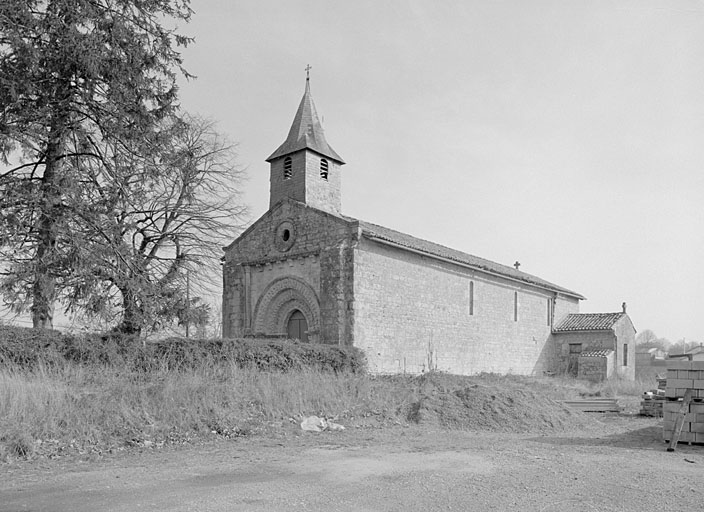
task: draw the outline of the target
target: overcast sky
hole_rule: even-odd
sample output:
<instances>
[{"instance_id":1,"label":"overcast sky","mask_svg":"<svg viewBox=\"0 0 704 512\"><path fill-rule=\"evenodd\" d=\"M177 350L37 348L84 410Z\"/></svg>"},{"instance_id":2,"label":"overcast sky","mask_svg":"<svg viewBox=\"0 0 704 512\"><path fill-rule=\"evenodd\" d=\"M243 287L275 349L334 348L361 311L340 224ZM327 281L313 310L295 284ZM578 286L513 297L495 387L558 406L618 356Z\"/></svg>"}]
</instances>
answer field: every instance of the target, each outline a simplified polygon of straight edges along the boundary
<instances>
[{"instance_id":1,"label":"overcast sky","mask_svg":"<svg viewBox=\"0 0 704 512\"><path fill-rule=\"evenodd\" d=\"M199 78L181 86L183 108L218 120L220 129L239 144L239 158L249 175L244 197L255 220L268 209L268 165L264 160L284 141L305 87L305 65L311 64L311 91L329 143L343 157L343 213L509 265L520 260L522 270L586 295L581 312L616 312L624 301L638 331L649 329L671 340L704 341L704 4L698 0L544 0L470 1L193 0L194 20L182 30L197 40L184 53L187 69Z\"/></svg>"}]
</instances>

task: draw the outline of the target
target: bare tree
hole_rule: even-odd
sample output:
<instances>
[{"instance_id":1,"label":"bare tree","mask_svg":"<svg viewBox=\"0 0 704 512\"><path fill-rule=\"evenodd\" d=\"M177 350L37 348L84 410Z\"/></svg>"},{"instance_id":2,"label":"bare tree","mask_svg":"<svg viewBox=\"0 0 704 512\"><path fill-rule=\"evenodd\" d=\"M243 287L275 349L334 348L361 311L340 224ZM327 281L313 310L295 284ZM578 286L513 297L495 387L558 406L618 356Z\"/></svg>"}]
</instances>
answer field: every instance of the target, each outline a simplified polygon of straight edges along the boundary
<instances>
[{"instance_id":1,"label":"bare tree","mask_svg":"<svg viewBox=\"0 0 704 512\"><path fill-rule=\"evenodd\" d=\"M243 174L236 165L234 149L217 131L212 122L195 117L188 116L164 126L162 143L149 154L137 157L131 152L127 157L109 147L104 147L106 165L93 165L83 173L85 177L72 198L73 244L66 254L72 272L64 278L65 301L71 310L104 317L114 315L120 316L118 330L128 333L139 333L145 328L176 320L182 323L203 324L209 317L209 308L198 295L212 278L219 275L222 246L230 242L241 228L246 210L238 200ZM186 280L190 277L192 297L186 296Z\"/></svg>"},{"instance_id":2,"label":"bare tree","mask_svg":"<svg viewBox=\"0 0 704 512\"><path fill-rule=\"evenodd\" d=\"M661 350L666 351L670 348L671 345L668 339L663 338L659 338L651 329L647 329L640 332L636 337L636 343L638 347L650 349L651 348L657 348Z\"/></svg>"}]
</instances>

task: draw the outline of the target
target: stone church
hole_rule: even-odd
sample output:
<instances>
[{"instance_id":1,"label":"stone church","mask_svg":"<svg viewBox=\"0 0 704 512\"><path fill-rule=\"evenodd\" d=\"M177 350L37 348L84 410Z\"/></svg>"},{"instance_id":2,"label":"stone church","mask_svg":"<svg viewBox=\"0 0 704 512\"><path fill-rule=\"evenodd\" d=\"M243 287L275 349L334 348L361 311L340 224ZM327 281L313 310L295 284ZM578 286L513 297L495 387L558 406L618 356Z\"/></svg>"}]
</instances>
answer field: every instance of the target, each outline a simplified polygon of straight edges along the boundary
<instances>
[{"instance_id":1,"label":"stone church","mask_svg":"<svg viewBox=\"0 0 704 512\"><path fill-rule=\"evenodd\" d=\"M564 370L570 357L568 344L562 342L552 328L569 314L577 314L583 295L519 270L345 215L341 211L341 170L345 161L327 142L312 99L308 78L304 94L285 141L266 160L270 165L270 209L225 249L223 268L223 336L228 337L258 336L295 338L305 342L355 346L365 351L371 371L387 373L400 372L418 373L434 369L460 374L486 372L529 374Z\"/></svg>"}]
</instances>

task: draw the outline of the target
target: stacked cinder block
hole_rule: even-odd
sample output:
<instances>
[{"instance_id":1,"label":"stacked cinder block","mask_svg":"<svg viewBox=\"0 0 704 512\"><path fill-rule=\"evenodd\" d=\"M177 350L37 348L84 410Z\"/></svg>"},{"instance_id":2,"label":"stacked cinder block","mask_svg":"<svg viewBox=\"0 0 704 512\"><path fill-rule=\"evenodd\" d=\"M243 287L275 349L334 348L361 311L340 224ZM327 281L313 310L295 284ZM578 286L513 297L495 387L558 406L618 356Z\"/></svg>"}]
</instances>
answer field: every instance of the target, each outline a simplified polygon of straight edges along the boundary
<instances>
[{"instance_id":1,"label":"stacked cinder block","mask_svg":"<svg viewBox=\"0 0 704 512\"><path fill-rule=\"evenodd\" d=\"M692 389L692 400L686 408L683 427L679 438L679 442L698 443L704 444L704 361L673 360L667 362L667 383L665 393L666 401L663 405L664 428L663 433L666 442L671 439L679 411L683 405L682 400L687 389Z\"/></svg>"}]
</instances>

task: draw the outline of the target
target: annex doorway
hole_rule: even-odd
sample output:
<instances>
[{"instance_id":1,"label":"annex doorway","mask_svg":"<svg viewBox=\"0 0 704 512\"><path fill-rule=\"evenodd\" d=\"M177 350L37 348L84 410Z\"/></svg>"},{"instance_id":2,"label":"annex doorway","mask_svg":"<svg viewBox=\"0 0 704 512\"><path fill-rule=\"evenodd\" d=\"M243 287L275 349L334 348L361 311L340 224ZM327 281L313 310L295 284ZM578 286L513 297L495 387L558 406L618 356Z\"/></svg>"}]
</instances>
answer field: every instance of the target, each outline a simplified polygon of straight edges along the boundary
<instances>
[{"instance_id":1,"label":"annex doorway","mask_svg":"<svg viewBox=\"0 0 704 512\"><path fill-rule=\"evenodd\" d=\"M289 339L297 339L303 342L308 342L308 325L305 316L298 310L294 310L289 318L287 326L287 335Z\"/></svg>"},{"instance_id":2,"label":"annex doorway","mask_svg":"<svg viewBox=\"0 0 704 512\"><path fill-rule=\"evenodd\" d=\"M579 358L582 352L582 343L569 343L569 352L567 373L573 377L577 377L578 373L578 364Z\"/></svg>"}]
</instances>

